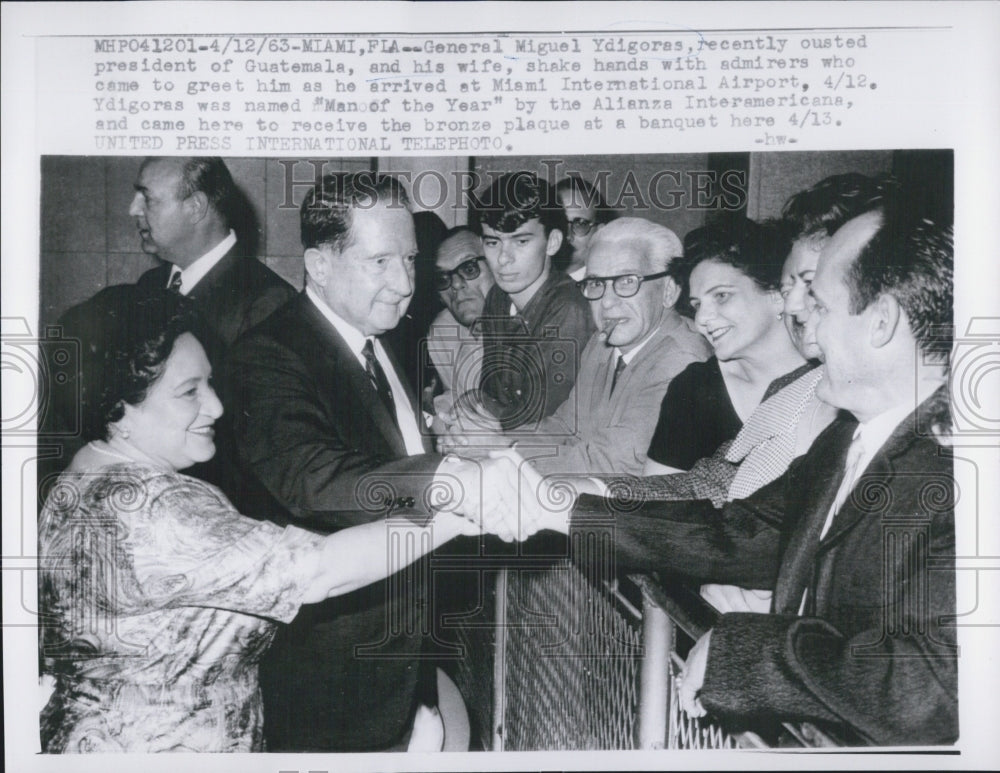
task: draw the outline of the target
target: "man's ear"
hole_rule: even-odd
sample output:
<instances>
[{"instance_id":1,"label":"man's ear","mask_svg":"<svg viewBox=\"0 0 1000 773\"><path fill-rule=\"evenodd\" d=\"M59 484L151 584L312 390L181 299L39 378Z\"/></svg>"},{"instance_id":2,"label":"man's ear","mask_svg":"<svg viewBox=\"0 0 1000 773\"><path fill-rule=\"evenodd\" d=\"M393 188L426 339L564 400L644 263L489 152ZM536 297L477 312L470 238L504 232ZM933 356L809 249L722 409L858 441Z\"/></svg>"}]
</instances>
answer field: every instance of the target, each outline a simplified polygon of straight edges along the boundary
<instances>
[{"instance_id":1,"label":"man's ear","mask_svg":"<svg viewBox=\"0 0 1000 773\"><path fill-rule=\"evenodd\" d=\"M668 276L664 278L663 303L665 308L670 309L674 308L681 294L681 288L673 278Z\"/></svg>"},{"instance_id":2,"label":"man's ear","mask_svg":"<svg viewBox=\"0 0 1000 773\"><path fill-rule=\"evenodd\" d=\"M554 256L558 251L562 245L564 237L563 232L554 227L550 232L548 236L546 248L546 255L550 257Z\"/></svg>"},{"instance_id":3,"label":"man's ear","mask_svg":"<svg viewBox=\"0 0 1000 773\"><path fill-rule=\"evenodd\" d=\"M184 201L184 205L193 223L201 222L209 213L209 204L207 195L201 191L196 191Z\"/></svg>"},{"instance_id":4,"label":"man's ear","mask_svg":"<svg viewBox=\"0 0 1000 773\"><path fill-rule=\"evenodd\" d=\"M325 287L330 277L331 269L327 256L321 249L313 247L305 250L304 255L304 264L307 276L319 287Z\"/></svg>"},{"instance_id":5,"label":"man's ear","mask_svg":"<svg viewBox=\"0 0 1000 773\"><path fill-rule=\"evenodd\" d=\"M896 334L902 312L897 300L892 295L882 294L865 312L870 315L869 328L869 338L873 347L880 348L892 341Z\"/></svg>"}]
</instances>

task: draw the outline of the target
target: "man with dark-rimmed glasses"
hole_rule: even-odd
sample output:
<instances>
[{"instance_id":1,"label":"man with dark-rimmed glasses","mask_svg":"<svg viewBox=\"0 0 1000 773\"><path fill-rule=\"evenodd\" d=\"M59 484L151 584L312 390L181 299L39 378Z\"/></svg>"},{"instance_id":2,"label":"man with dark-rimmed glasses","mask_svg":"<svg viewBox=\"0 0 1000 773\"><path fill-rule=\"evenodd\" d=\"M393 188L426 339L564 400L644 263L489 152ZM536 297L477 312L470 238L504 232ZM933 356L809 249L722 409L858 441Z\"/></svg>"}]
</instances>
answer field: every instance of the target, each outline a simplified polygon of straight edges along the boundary
<instances>
[{"instance_id":1,"label":"man with dark-rimmed glasses","mask_svg":"<svg viewBox=\"0 0 1000 773\"><path fill-rule=\"evenodd\" d=\"M672 258L681 255L682 244L667 227L637 218L621 218L603 227L591 242L585 267L585 278L577 283L598 329L583 351L578 378L566 401L530 433L506 433L495 438L497 444L519 443L518 449L541 472L580 474L641 474L658 409L672 378L692 362L706 360L710 351L706 342L674 308L681 291L667 270ZM485 443L481 434L468 443ZM462 445L462 438L450 438L457 447Z\"/></svg>"}]
</instances>

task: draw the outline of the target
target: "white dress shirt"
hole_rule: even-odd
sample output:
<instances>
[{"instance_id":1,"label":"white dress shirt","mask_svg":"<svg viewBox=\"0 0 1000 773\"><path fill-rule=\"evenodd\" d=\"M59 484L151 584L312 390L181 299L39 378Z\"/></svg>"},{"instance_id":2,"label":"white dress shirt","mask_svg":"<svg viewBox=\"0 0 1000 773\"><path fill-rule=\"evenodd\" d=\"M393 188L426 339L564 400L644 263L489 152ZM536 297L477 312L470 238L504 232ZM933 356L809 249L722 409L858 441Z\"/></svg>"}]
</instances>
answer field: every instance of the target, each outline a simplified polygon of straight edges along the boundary
<instances>
[{"instance_id":1,"label":"white dress shirt","mask_svg":"<svg viewBox=\"0 0 1000 773\"><path fill-rule=\"evenodd\" d=\"M855 431L845 462L845 474L834 501L829 510L820 535L820 542L824 539L832 525L836 515L847 500L857 483L872 460L885 444L901 422L915 410L914 406L904 402L887 410L866 422L859 424ZM808 586L804 591L799 610L801 616L804 612L808 595ZM851 450L860 442L860 454L855 457Z\"/></svg>"},{"instance_id":2,"label":"white dress shirt","mask_svg":"<svg viewBox=\"0 0 1000 773\"><path fill-rule=\"evenodd\" d=\"M406 447L407 455L416 455L425 453L421 433L408 396L392 364L377 337L372 337L375 355L385 374L391 390L396 413L396 419ZM361 366L367 371L367 363L362 351L368 337L334 312L319 295L307 286L306 295L310 300L343 338Z\"/></svg>"},{"instance_id":3,"label":"white dress shirt","mask_svg":"<svg viewBox=\"0 0 1000 773\"><path fill-rule=\"evenodd\" d=\"M862 450L856 464L852 464L850 452L845 464L853 468L844 470L852 479L845 478L841 485L850 493L874 457L905 418L915 410L909 403L893 407L864 423L860 423L856 429L852 443L860 442ZM820 537L821 541L825 537L833 521L836 512L843 506L843 502L835 502L829 512Z\"/></svg>"},{"instance_id":4,"label":"white dress shirt","mask_svg":"<svg viewBox=\"0 0 1000 773\"><path fill-rule=\"evenodd\" d=\"M236 233L230 228L229 234L213 248L184 269L174 265L168 279L167 287L169 287L174 276L179 273L181 277L181 283L179 291L181 295L188 295L202 278L224 257L237 242Z\"/></svg>"}]
</instances>

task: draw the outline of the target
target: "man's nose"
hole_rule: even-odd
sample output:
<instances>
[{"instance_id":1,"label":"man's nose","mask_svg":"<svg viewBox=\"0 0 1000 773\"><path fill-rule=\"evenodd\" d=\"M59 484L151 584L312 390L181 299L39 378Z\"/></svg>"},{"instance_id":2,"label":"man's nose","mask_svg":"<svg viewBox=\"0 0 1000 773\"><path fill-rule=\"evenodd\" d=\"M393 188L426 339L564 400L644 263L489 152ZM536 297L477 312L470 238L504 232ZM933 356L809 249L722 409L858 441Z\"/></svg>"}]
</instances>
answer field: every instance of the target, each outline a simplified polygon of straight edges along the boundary
<instances>
[{"instance_id":1,"label":"man's nose","mask_svg":"<svg viewBox=\"0 0 1000 773\"><path fill-rule=\"evenodd\" d=\"M408 267L403 259L396 261L391 261L390 266L388 280L388 285L391 290L403 297L407 297L411 295L413 291L414 281L414 270L412 266Z\"/></svg>"},{"instance_id":2,"label":"man's nose","mask_svg":"<svg viewBox=\"0 0 1000 773\"><path fill-rule=\"evenodd\" d=\"M501 265L508 265L512 263L515 257L513 244L508 242L501 242L499 249L499 256L498 260Z\"/></svg>"},{"instance_id":3,"label":"man's nose","mask_svg":"<svg viewBox=\"0 0 1000 773\"><path fill-rule=\"evenodd\" d=\"M136 192L130 204L129 211L129 216L138 217L144 215L144 202L141 193Z\"/></svg>"}]
</instances>

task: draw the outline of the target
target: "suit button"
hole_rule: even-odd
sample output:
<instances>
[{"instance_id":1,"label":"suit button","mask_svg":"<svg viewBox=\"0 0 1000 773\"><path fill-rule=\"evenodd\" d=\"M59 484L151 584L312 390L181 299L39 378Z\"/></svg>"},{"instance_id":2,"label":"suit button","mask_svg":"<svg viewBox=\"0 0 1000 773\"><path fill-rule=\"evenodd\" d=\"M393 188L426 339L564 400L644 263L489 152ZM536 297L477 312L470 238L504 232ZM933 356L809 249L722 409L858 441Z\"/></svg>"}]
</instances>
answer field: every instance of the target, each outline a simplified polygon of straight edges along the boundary
<instances>
[{"instance_id":1,"label":"suit button","mask_svg":"<svg viewBox=\"0 0 1000 773\"><path fill-rule=\"evenodd\" d=\"M405 502L406 506L411 508L415 506L415 499L412 497L408 497Z\"/></svg>"}]
</instances>

